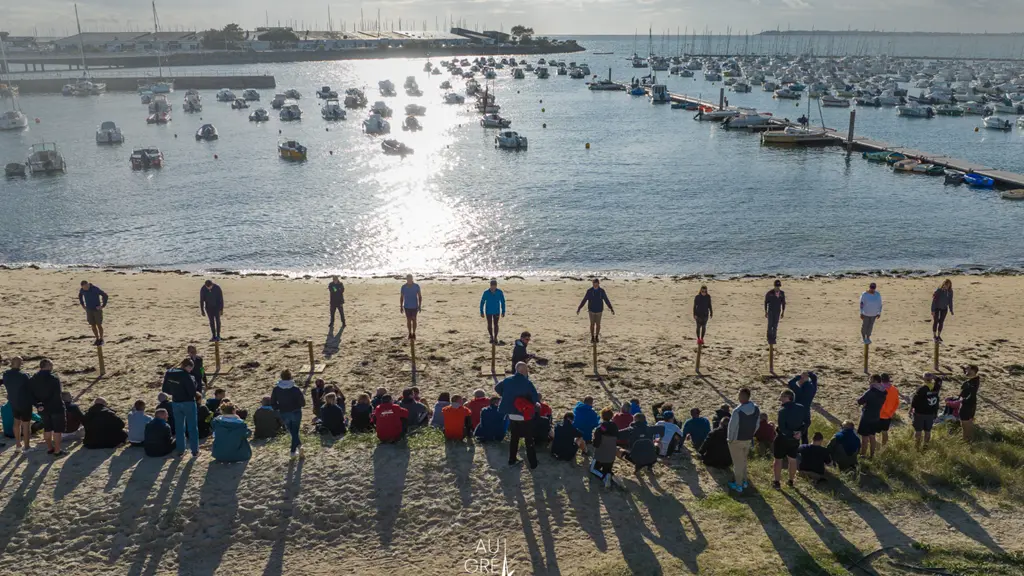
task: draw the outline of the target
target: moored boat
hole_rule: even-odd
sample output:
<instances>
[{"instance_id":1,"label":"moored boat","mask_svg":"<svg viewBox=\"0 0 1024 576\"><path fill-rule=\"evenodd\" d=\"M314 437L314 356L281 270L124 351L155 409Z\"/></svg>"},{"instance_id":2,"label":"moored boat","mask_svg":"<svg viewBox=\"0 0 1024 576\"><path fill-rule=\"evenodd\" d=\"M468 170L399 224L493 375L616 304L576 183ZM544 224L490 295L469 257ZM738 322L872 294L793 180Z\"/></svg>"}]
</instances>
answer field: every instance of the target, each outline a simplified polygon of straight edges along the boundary
<instances>
[{"instance_id":1,"label":"moored boat","mask_svg":"<svg viewBox=\"0 0 1024 576\"><path fill-rule=\"evenodd\" d=\"M204 124L199 128L195 134L195 141L212 141L218 139L219 135L215 127L211 124Z\"/></svg>"},{"instance_id":2,"label":"moored boat","mask_svg":"<svg viewBox=\"0 0 1024 576\"><path fill-rule=\"evenodd\" d=\"M381 145L383 152L387 155L394 155L403 156L413 154L414 150L405 144L393 139L387 139L382 142Z\"/></svg>"},{"instance_id":3,"label":"moored boat","mask_svg":"<svg viewBox=\"0 0 1024 576\"><path fill-rule=\"evenodd\" d=\"M151 168L162 168L163 156L161 151L154 147L134 149L129 159L132 170L143 170Z\"/></svg>"},{"instance_id":4,"label":"moored boat","mask_svg":"<svg viewBox=\"0 0 1024 576\"><path fill-rule=\"evenodd\" d=\"M305 161L307 158L307 148L294 140L286 140L279 143L278 149L280 158L291 161Z\"/></svg>"}]
</instances>

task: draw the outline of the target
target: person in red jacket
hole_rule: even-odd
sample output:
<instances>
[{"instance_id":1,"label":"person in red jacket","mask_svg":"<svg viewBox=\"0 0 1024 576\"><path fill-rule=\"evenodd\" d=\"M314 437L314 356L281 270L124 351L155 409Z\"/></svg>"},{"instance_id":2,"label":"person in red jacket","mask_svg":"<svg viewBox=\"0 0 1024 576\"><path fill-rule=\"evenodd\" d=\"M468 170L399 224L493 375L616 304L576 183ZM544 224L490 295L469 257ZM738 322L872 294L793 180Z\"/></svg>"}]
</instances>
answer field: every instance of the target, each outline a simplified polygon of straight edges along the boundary
<instances>
[{"instance_id":1,"label":"person in red jacket","mask_svg":"<svg viewBox=\"0 0 1024 576\"><path fill-rule=\"evenodd\" d=\"M405 422L408 417L408 411L401 407L393 404L391 395L384 395L380 403L374 411L372 415L372 420L375 425L378 438L382 443L394 443L401 439L404 432Z\"/></svg>"},{"instance_id":2,"label":"person in red jacket","mask_svg":"<svg viewBox=\"0 0 1024 576\"><path fill-rule=\"evenodd\" d=\"M474 431L480 422L480 412L482 410L490 405L490 401L487 397L485 392L481 389L477 389L474 393L474 398L467 403L466 406L471 412L471 420L472 428Z\"/></svg>"}]
</instances>

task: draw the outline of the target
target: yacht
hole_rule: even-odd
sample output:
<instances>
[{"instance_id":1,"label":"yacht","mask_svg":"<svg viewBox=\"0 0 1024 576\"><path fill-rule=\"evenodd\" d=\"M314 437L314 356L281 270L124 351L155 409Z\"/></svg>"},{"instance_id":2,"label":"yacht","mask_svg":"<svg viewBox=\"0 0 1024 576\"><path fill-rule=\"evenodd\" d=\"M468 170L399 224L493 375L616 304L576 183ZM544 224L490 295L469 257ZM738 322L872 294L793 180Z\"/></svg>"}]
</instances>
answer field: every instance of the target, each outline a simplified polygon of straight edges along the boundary
<instances>
[{"instance_id":1,"label":"yacht","mask_svg":"<svg viewBox=\"0 0 1024 576\"><path fill-rule=\"evenodd\" d=\"M225 88L218 91L216 95L216 100L222 102L233 102L236 98L235 94L229 89Z\"/></svg>"},{"instance_id":2,"label":"yacht","mask_svg":"<svg viewBox=\"0 0 1024 576\"><path fill-rule=\"evenodd\" d=\"M322 117L327 120L344 120L346 117L346 113L339 101L336 99L328 99L325 103L321 110Z\"/></svg>"},{"instance_id":3,"label":"yacht","mask_svg":"<svg viewBox=\"0 0 1024 576\"><path fill-rule=\"evenodd\" d=\"M650 92L650 100L652 104L660 104L669 103L671 99L666 85L662 84L652 84Z\"/></svg>"},{"instance_id":4,"label":"yacht","mask_svg":"<svg viewBox=\"0 0 1024 576\"><path fill-rule=\"evenodd\" d=\"M241 98L236 98L231 105L232 110L237 110L246 109L250 107L247 101Z\"/></svg>"},{"instance_id":5,"label":"yacht","mask_svg":"<svg viewBox=\"0 0 1024 576\"><path fill-rule=\"evenodd\" d=\"M717 82L722 80L722 74L716 71L709 71L704 74L705 81L713 82Z\"/></svg>"},{"instance_id":6,"label":"yacht","mask_svg":"<svg viewBox=\"0 0 1024 576\"><path fill-rule=\"evenodd\" d=\"M31 174L48 174L66 171L66 163L57 145L51 142L38 143L30 147L30 154L27 160L28 169Z\"/></svg>"},{"instance_id":7,"label":"yacht","mask_svg":"<svg viewBox=\"0 0 1024 576\"><path fill-rule=\"evenodd\" d=\"M390 125L377 111L373 110L367 119L363 121L363 129L366 134L385 134L390 133Z\"/></svg>"},{"instance_id":8,"label":"yacht","mask_svg":"<svg viewBox=\"0 0 1024 576\"><path fill-rule=\"evenodd\" d=\"M262 108L258 108L249 114L249 121L254 122L265 122L269 120L269 115L266 109Z\"/></svg>"},{"instance_id":9,"label":"yacht","mask_svg":"<svg viewBox=\"0 0 1024 576\"><path fill-rule=\"evenodd\" d=\"M125 141L121 130L113 121L104 121L96 131L96 144L121 144Z\"/></svg>"},{"instance_id":10,"label":"yacht","mask_svg":"<svg viewBox=\"0 0 1024 576\"><path fill-rule=\"evenodd\" d=\"M506 149L526 149L528 146L528 142L526 136L520 136L517 132L511 131L503 131L495 137L495 144L497 148Z\"/></svg>"},{"instance_id":11,"label":"yacht","mask_svg":"<svg viewBox=\"0 0 1024 576\"><path fill-rule=\"evenodd\" d=\"M728 129L742 129L753 130L769 126L772 118L771 113L759 113L755 110L749 109L740 109L738 115L726 118L722 124L723 128Z\"/></svg>"},{"instance_id":12,"label":"yacht","mask_svg":"<svg viewBox=\"0 0 1024 576\"><path fill-rule=\"evenodd\" d=\"M324 85L316 92L316 96L321 99L337 99L338 95L336 91L332 90L330 86Z\"/></svg>"},{"instance_id":13,"label":"yacht","mask_svg":"<svg viewBox=\"0 0 1024 576\"><path fill-rule=\"evenodd\" d=\"M242 93L242 98L247 101L260 101L260 95L258 91L254 89L245 89Z\"/></svg>"},{"instance_id":14,"label":"yacht","mask_svg":"<svg viewBox=\"0 0 1024 576\"><path fill-rule=\"evenodd\" d=\"M143 170L151 168L162 168L163 156L161 151L154 147L134 149L130 157L130 164L133 170Z\"/></svg>"},{"instance_id":15,"label":"yacht","mask_svg":"<svg viewBox=\"0 0 1024 576\"><path fill-rule=\"evenodd\" d=\"M511 124L511 120L502 117L497 114L486 114L481 118L480 123L483 128L497 128L501 129L508 128Z\"/></svg>"},{"instance_id":16,"label":"yacht","mask_svg":"<svg viewBox=\"0 0 1024 576\"><path fill-rule=\"evenodd\" d=\"M545 66L540 66L536 68L536 72L537 78L541 79L545 79L549 78L549 69Z\"/></svg>"},{"instance_id":17,"label":"yacht","mask_svg":"<svg viewBox=\"0 0 1024 576\"><path fill-rule=\"evenodd\" d=\"M27 128L29 124L28 116L16 108L5 112L0 117L0 130L15 130Z\"/></svg>"},{"instance_id":18,"label":"yacht","mask_svg":"<svg viewBox=\"0 0 1024 576\"><path fill-rule=\"evenodd\" d=\"M748 93L752 90L751 86L747 83L743 81L738 81L732 85L732 91L739 93Z\"/></svg>"},{"instance_id":19,"label":"yacht","mask_svg":"<svg viewBox=\"0 0 1024 576\"><path fill-rule=\"evenodd\" d=\"M199 128L195 134L195 141L212 141L218 139L219 135L215 127L211 124L204 124Z\"/></svg>"},{"instance_id":20,"label":"yacht","mask_svg":"<svg viewBox=\"0 0 1024 576\"><path fill-rule=\"evenodd\" d=\"M382 101L377 101L371 108L371 113L376 113L380 115L385 118L389 118L393 115L393 110L389 107Z\"/></svg>"},{"instance_id":21,"label":"yacht","mask_svg":"<svg viewBox=\"0 0 1024 576\"><path fill-rule=\"evenodd\" d=\"M391 97L396 96L396 92L394 84L389 80L383 80L378 82L379 87L380 95L384 97Z\"/></svg>"},{"instance_id":22,"label":"yacht","mask_svg":"<svg viewBox=\"0 0 1024 576\"><path fill-rule=\"evenodd\" d=\"M984 128L990 129L1007 131L1012 129L1013 124L1010 120L996 116L988 116L983 119Z\"/></svg>"},{"instance_id":23,"label":"yacht","mask_svg":"<svg viewBox=\"0 0 1024 576\"><path fill-rule=\"evenodd\" d=\"M929 106L923 106L915 102L911 102L905 105L896 106L897 115L905 117L915 117L930 118L934 116L935 112L933 108Z\"/></svg>"},{"instance_id":24,"label":"yacht","mask_svg":"<svg viewBox=\"0 0 1024 576\"><path fill-rule=\"evenodd\" d=\"M781 130L776 130L764 132L761 135L762 144L797 145L822 145L831 144L836 141L829 136L825 130L820 128L811 128L795 127L791 126Z\"/></svg>"},{"instance_id":25,"label":"yacht","mask_svg":"<svg viewBox=\"0 0 1024 576\"><path fill-rule=\"evenodd\" d=\"M293 103L286 104L280 109L279 118L282 121L295 121L301 119L301 111L297 103L291 102Z\"/></svg>"}]
</instances>

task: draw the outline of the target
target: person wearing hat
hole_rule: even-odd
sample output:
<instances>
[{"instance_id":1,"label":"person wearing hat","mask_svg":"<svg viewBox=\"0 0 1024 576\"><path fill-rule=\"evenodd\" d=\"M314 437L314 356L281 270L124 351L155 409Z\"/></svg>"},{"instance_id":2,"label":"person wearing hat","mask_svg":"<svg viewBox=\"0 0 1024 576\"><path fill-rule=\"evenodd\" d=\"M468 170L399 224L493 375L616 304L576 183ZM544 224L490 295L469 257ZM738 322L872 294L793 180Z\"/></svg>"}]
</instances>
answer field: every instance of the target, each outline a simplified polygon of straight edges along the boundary
<instances>
[{"instance_id":1,"label":"person wearing hat","mask_svg":"<svg viewBox=\"0 0 1024 576\"><path fill-rule=\"evenodd\" d=\"M484 291L480 303L480 313L482 318L486 317L488 332L491 344L498 344L499 319L499 313L501 318L505 317L506 309L505 297L501 289L497 289L497 279L490 279L489 289Z\"/></svg>"},{"instance_id":2,"label":"person wearing hat","mask_svg":"<svg viewBox=\"0 0 1024 576\"><path fill-rule=\"evenodd\" d=\"M781 288L782 284L780 280L775 280L773 289L766 293L764 301L765 316L768 321L767 336L768 343L772 345L776 344L777 338L777 331L779 322L784 316L786 305L785 293Z\"/></svg>"},{"instance_id":3,"label":"person wearing hat","mask_svg":"<svg viewBox=\"0 0 1024 576\"><path fill-rule=\"evenodd\" d=\"M881 294L876 291L876 283L872 282L866 292L862 293L859 306L862 323L861 333L864 344L871 344L871 336L875 322L881 315L883 306Z\"/></svg>"}]
</instances>

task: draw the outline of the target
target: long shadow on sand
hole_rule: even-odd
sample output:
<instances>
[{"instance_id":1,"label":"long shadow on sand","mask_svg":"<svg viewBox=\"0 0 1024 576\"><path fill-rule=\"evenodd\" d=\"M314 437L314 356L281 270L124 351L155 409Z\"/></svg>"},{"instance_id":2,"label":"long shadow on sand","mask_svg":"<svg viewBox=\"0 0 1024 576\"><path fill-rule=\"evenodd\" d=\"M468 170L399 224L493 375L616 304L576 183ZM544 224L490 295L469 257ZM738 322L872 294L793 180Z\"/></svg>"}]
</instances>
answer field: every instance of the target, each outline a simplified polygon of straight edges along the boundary
<instances>
[{"instance_id":1,"label":"long shadow on sand","mask_svg":"<svg viewBox=\"0 0 1024 576\"><path fill-rule=\"evenodd\" d=\"M997 554L1005 554L1005 551L975 519L956 502L943 498L939 494L934 494L908 474L898 474L900 481L913 491L925 496L924 500L929 509L953 528Z\"/></svg>"},{"instance_id":2,"label":"long shadow on sand","mask_svg":"<svg viewBox=\"0 0 1024 576\"><path fill-rule=\"evenodd\" d=\"M263 572L264 576L277 576L285 573L283 569L284 558L287 541L289 524L295 512L295 501L301 491L303 461L290 461L285 480L283 499L287 504L286 508L280 509L282 520L275 532L276 536L267 564Z\"/></svg>"},{"instance_id":3,"label":"long shadow on sand","mask_svg":"<svg viewBox=\"0 0 1024 576\"><path fill-rule=\"evenodd\" d=\"M335 334L333 324L329 329L323 346L322 355L328 359L339 353L341 345L341 339L345 328L339 328Z\"/></svg>"},{"instance_id":4,"label":"long shadow on sand","mask_svg":"<svg viewBox=\"0 0 1024 576\"><path fill-rule=\"evenodd\" d=\"M0 532L0 555L6 552L6 548L17 533L19 526L26 515L52 465L52 461L48 455L46 461L41 461L37 458L30 458L22 473L21 482L9 499L6 505L0 514L6 529Z\"/></svg>"},{"instance_id":5,"label":"long shadow on sand","mask_svg":"<svg viewBox=\"0 0 1024 576\"><path fill-rule=\"evenodd\" d=\"M860 549L843 536L841 530L827 517L817 503L805 494L803 490L797 489L796 492L799 499L792 496L786 491L781 492L787 500L802 516L807 523L814 531L818 537L828 548L836 559L848 565L861 554Z\"/></svg>"},{"instance_id":6,"label":"long shadow on sand","mask_svg":"<svg viewBox=\"0 0 1024 576\"><path fill-rule=\"evenodd\" d=\"M53 498L58 501L73 491L83 480L91 475L109 458L113 455L114 449L87 449L81 446L67 457L62 464L54 490Z\"/></svg>"},{"instance_id":7,"label":"long shadow on sand","mask_svg":"<svg viewBox=\"0 0 1024 576\"><path fill-rule=\"evenodd\" d=\"M145 457L144 448L128 446L112 458L108 467L108 480L104 488L104 493L109 493L115 489L120 483L122 476Z\"/></svg>"},{"instance_id":8,"label":"long shadow on sand","mask_svg":"<svg viewBox=\"0 0 1024 576\"><path fill-rule=\"evenodd\" d=\"M373 452L374 492L374 502L376 510L376 528L382 547L389 548L393 542L395 525L401 512L402 500L410 458L409 446L404 441L397 444L379 444Z\"/></svg>"},{"instance_id":9,"label":"long shadow on sand","mask_svg":"<svg viewBox=\"0 0 1024 576\"><path fill-rule=\"evenodd\" d=\"M631 495L621 495L604 492L602 496L623 550L624 557L633 573L656 573L661 570L653 552L646 543L647 540L662 547L670 554L683 562L689 571L694 573L698 572L697 557L707 546L707 541L697 523L685 506L674 496L662 490L655 475L648 471L642 471L634 477L640 487L631 490ZM643 522L641 512L633 498L637 498L650 515L653 526L653 530ZM650 568L643 563L649 554L655 560ZM647 548L640 558L634 557L635 551ZM687 533L687 528L682 522L684 518L688 522L692 537ZM616 506L614 499L620 500ZM628 469L628 465L620 466Z\"/></svg>"},{"instance_id":10,"label":"long shadow on sand","mask_svg":"<svg viewBox=\"0 0 1024 576\"><path fill-rule=\"evenodd\" d=\"M189 459L182 469L180 475L177 474L181 459L171 459L156 495L150 501L151 506L143 525L137 526L138 533L145 534L160 531L177 532L183 520L178 509L194 465L194 459ZM151 575L156 574L163 556L172 545L168 539L159 536L150 542L139 544L133 561L128 571L129 576ZM174 490L166 507L164 505L173 484ZM162 465L167 463L167 460L153 459Z\"/></svg>"},{"instance_id":11,"label":"long shadow on sand","mask_svg":"<svg viewBox=\"0 0 1024 576\"><path fill-rule=\"evenodd\" d=\"M180 545L178 555L179 574L193 576L211 576L216 573L226 552L232 543L232 535L238 523L237 517L239 485L249 462L223 463L213 461L209 464L200 495L199 504L193 511L193 516L184 528L187 536Z\"/></svg>"},{"instance_id":12,"label":"long shadow on sand","mask_svg":"<svg viewBox=\"0 0 1024 576\"><path fill-rule=\"evenodd\" d=\"M785 527L779 523L771 506L762 496L756 487L752 486L748 489L744 489L743 497L738 500L748 505L757 518L776 551L790 573L813 574L824 574L828 572L801 546Z\"/></svg>"},{"instance_id":13,"label":"long shadow on sand","mask_svg":"<svg viewBox=\"0 0 1024 576\"><path fill-rule=\"evenodd\" d=\"M459 491L462 506L467 507L472 504L472 495L471 474L476 446L476 442L471 439L461 442L445 441L445 455L446 467L451 470L455 477L455 484Z\"/></svg>"},{"instance_id":14,"label":"long shadow on sand","mask_svg":"<svg viewBox=\"0 0 1024 576\"><path fill-rule=\"evenodd\" d=\"M149 496L166 462L164 458L145 458L136 465L126 483L125 488L118 500L118 516L130 510L142 510L150 500ZM112 548L108 553L110 563L115 562L125 550ZM165 492L160 501L155 501L154 505L159 511L161 500L167 496ZM161 490L169 486L169 476L164 479L165 486L161 486ZM173 466L178 466L175 459ZM135 526L129 529L134 530Z\"/></svg>"}]
</instances>

